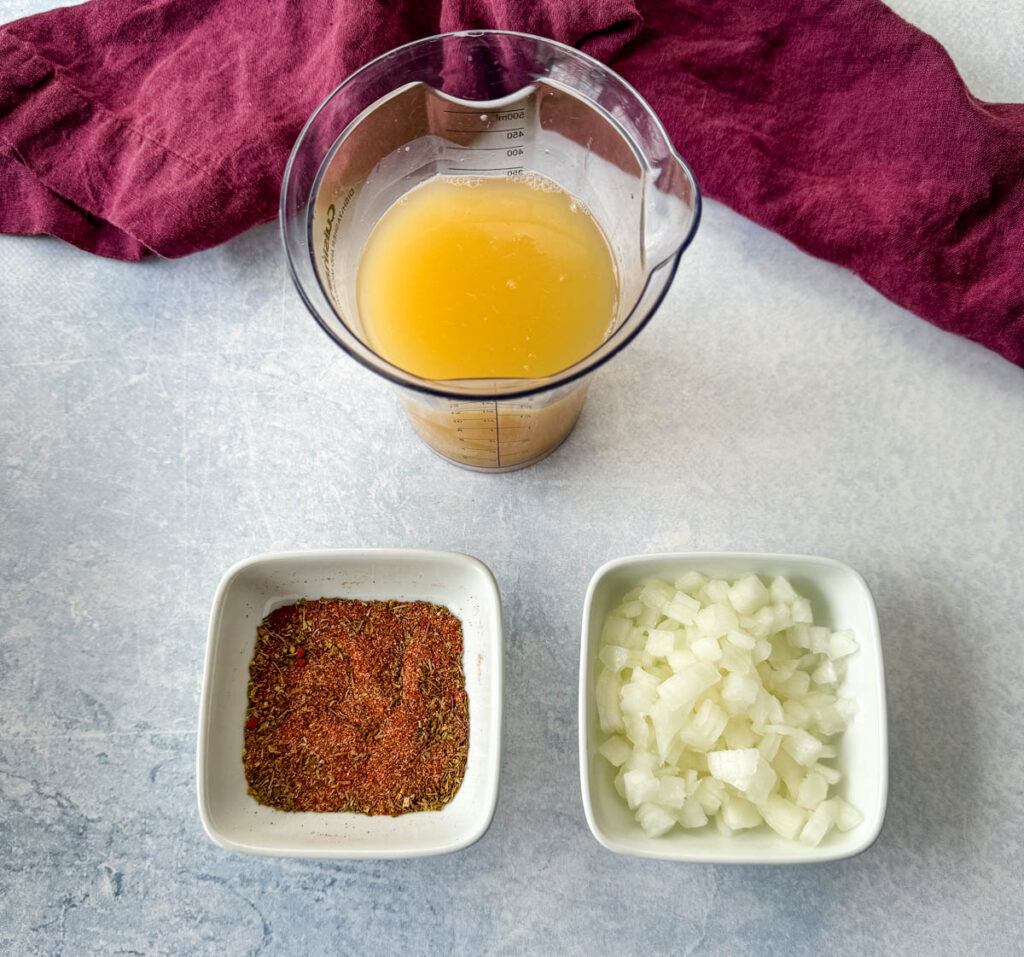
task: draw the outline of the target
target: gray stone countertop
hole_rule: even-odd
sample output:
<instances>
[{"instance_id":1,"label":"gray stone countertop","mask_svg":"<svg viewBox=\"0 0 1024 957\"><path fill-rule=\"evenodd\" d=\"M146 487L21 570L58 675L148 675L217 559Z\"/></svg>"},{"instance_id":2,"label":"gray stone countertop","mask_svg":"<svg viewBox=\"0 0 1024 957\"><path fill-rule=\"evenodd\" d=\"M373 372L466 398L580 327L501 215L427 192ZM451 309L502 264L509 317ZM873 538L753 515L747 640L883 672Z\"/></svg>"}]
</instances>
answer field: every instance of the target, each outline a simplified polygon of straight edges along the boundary
<instances>
[{"instance_id":1,"label":"gray stone countertop","mask_svg":"<svg viewBox=\"0 0 1024 957\"><path fill-rule=\"evenodd\" d=\"M1024 950L1024 765L1019 737L1024 691L1021 570L1024 566L1024 374L1003 359L903 312L846 272L813 259L713 202L664 307L634 344L596 377L579 425L561 450L535 467L504 475L476 475L441 462L414 438L386 384L338 352L309 318L286 278L275 226L260 227L223 247L178 262L110 263L46 238L0 238L0 940L0 952L14 954L882 954L1011 954ZM576 751L576 689L581 609L587 582L600 563L627 553L678 550L784 551L836 557L862 572L878 601L888 687L891 768L888 817L876 845L851 861L795 867L687 866L618 856L599 847L583 819ZM196 808L195 747L207 618L217 581L234 561L267 550L352 546L419 546L469 552L493 569L505 603L505 736L499 802L491 829L475 846L450 856L404 861L329 862L244 857L223 851L204 836ZM979 97L1020 100L1024 9L1008 0L986 0L976 20L950 3L899 2L897 9L945 42ZM4 21L48 4L0 2Z\"/></svg>"}]
</instances>

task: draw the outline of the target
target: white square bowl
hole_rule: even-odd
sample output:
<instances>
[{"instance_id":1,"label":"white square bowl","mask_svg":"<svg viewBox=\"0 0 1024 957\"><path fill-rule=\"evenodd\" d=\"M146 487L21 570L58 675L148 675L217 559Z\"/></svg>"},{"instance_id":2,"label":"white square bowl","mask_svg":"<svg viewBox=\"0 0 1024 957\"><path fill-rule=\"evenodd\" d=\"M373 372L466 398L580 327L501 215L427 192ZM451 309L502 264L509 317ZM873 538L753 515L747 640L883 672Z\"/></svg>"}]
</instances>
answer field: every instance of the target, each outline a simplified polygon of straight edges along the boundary
<instances>
[{"instance_id":1,"label":"white square bowl","mask_svg":"<svg viewBox=\"0 0 1024 957\"><path fill-rule=\"evenodd\" d=\"M830 861L853 856L871 846L881 830L887 798L888 762L886 703L880 637L874 601L863 578L849 566L827 558L774 554L701 552L632 556L609 561L594 574L587 592L583 614L579 697L579 749L582 797L589 827L600 844L617 853L688 862L777 864ZM593 691L597 675L599 641L605 617L625 593L650 578L674 579L689 569L731 580L754 573L766 577L785 576L812 605L814 622L835 629L850 628L861 646L850 659L840 694L855 699L859 710L839 742L839 756L834 763L844 777L830 794L839 794L863 814L863 822L847 832L831 831L817 848L783 838L766 826L726 836L711 825L687 832L677 827L660 838L647 837L614 787L615 770L597 751L601 737Z\"/></svg>"},{"instance_id":2,"label":"white square bowl","mask_svg":"<svg viewBox=\"0 0 1024 957\"><path fill-rule=\"evenodd\" d=\"M477 559L457 553L406 549L351 549L268 554L244 560L227 571L218 589L211 614L198 732L197 773L199 811L206 832L215 843L233 851L282 856L341 858L388 858L421 856L456 851L480 839L492 820L497 797L501 742L503 648L499 591L490 570ZM465 776L455 798L439 811L417 812L394 817L341 813L285 812L261 805L248 794L242 761L250 661L254 650L257 626L270 611L302 598L417 599L445 606L463 622L463 661L469 704L469 743Z\"/></svg>"}]
</instances>

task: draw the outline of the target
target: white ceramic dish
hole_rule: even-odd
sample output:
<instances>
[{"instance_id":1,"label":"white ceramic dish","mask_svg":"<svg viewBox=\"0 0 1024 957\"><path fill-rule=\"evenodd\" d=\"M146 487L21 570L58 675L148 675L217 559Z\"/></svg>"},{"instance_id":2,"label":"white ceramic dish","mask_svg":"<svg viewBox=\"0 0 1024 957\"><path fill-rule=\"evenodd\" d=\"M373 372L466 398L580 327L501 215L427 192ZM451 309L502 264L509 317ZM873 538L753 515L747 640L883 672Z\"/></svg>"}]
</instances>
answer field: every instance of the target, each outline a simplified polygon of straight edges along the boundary
<instances>
[{"instance_id":1,"label":"white ceramic dish","mask_svg":"<svg viewBox=\"0 0 1024 957\"><path fill-rule=\"evenodd\" d=\"M870 846L879 834L885 813L888 772L887 723L881 646L875 605L863 577L846 565L826 558L771 554L717 553L678 553L626 557L609 562L597 571L589 584L583 615L579 702L579 748L582 796L589 828L603 846L618 853L691 862L779 864L835 860L855 855ZM595 751L602 741L592 692L597 673L598 642L605 617L626 592L650 577L676 578L686 570L698 570L710 576L732 579L753 573L765 576L785 575L811 603L815 622L835 629L851 628L860 644L860 650L848 660L848 673L840 691L845 696L855 698L860 709L840 741L840 754L834 763L844 774L835 791L862 812L863 822L846 833L831 831L817 848L782 838L766 826L733 835L721 835L712 825L688 832L678 827L660 838L648 838L614 788L614 768Z\"/></svg>"},{"instance_id":2,"label":"white ceramic dish","mask_svg":"<svg viewBox=\"0 0 1024 957\"><path fill-rule=\"evenodd\" d=\"M370 549L297 552L264 555L240 562L225 574L216 595L211 616L199 721L197 772L199 812L209 838L229 850L280 856L352 858L392 858L440 854L464 848L480 838L491 823L497 798L501 739L503 650L499 593L491 572L477 559L456 553L405 549ZM424 600L447 606L463 622L464 666L470 713L470 737L465 778L455 798L440 811L413 813L395 817L339 813L284 812L260 805L248 793L241 759L250 664L258 625L269 611L303 597Z\"/></svg>"}]
</instances>

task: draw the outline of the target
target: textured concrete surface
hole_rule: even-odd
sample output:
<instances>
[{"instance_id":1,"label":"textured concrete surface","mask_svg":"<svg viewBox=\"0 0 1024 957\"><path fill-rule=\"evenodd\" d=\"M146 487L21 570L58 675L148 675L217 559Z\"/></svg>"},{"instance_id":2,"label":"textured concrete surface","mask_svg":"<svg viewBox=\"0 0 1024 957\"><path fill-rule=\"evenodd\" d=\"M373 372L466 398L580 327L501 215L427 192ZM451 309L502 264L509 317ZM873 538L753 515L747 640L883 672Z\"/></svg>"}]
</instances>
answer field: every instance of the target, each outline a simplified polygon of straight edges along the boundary
<instances>
[{"instance_id":1,"label":"textured concrete surface","mask_svg":"<svg viewBox=\"0 0 1024 957\"><path fill-rule=\"evenodd\" d=\"M1012 954L1024 949L1020 720L1023 696L1021 577L1024 555L1024 372L979 347L941 332L893 306L848 274L812 259L713 203L664 309L629 350L599 375L574 436L544 464L505 476L477 476L444 464L417 442L385 385L337 352L306 314L286 279L274 227L261 227L220 249L182 261L128 265L99 260L51 240L0 237L0 953L17 954L614 953L639 954ZM603 560L625 553L679 549L796 551L837 557L864 573L880 606L890 710L891 786L887 823L873 848L849 862L790 868L686 866L618 857L601 849L587 831L579 795L575 719L579 618L588 577ZM195 732L208 609L222 572L240 557L277 548L413 545L468 551L493 568L503 595L506 636L506 734L499 803L492 828L476 846L452 856L406 862L317 863L227 855L202 834L195 802ZM951 3L896 5L967 56L965 74L980 93L1024 98L1019 71L1024 15L1019 5L993 0L979 7L989 25L976 48ZM3 20L45 6L0 1Z\"/></svg>"}]
</instances>

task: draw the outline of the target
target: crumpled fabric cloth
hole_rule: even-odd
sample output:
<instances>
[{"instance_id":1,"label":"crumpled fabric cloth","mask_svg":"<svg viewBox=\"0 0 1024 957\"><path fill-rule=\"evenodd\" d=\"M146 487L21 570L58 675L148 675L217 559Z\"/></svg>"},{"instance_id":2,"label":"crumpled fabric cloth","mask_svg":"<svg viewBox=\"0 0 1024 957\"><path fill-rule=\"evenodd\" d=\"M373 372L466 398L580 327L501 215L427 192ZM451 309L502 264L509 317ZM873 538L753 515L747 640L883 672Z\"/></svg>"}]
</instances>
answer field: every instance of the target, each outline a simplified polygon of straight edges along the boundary
<instances>
[{"instance_id":1,"label":"crumpled fabric cloth","mask_svg":"<svg viewBox=\"0 0 1024 957\"><path fill-rule=\"evenodd\" d=\"M283 168L299 130L316 105L351 71L394 46L433 33L475 28L513 29L558 39L610 63L649 100L706 193L819 257L850 269L894 302L949 331L969 337L1024 366L1024 105L982 103L969 93L943 47L875 0L404 0L386 4L369 0L93 0L0 27L0 232L52 234L100 255L135 261L150 252L173 258L216 245L275 215Z\"/></svg>"}]
</instances>

